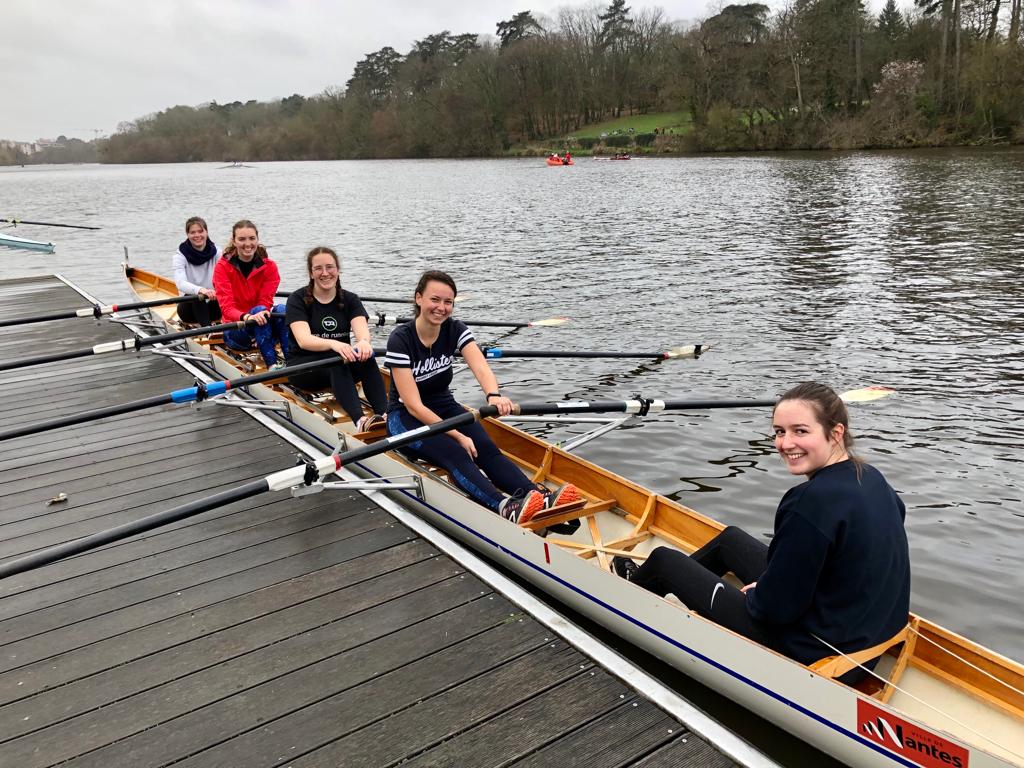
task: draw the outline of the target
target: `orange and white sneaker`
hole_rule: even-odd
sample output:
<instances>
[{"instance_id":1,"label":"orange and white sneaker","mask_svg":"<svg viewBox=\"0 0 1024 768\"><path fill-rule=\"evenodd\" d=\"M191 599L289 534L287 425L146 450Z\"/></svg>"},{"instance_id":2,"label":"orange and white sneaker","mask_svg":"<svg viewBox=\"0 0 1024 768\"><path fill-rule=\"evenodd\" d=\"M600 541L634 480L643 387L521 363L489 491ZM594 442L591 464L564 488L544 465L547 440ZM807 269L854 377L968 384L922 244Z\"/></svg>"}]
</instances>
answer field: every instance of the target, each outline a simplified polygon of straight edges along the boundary
<instances>
[{"instance_id":1,"label":"orange and white sneaker","mask_svg":"<svg viewBox=\"0 0 1024 768\"><path fill-rule=\"evenodd\" d=\"M522 496L516 497L511 496L505 499L499 507L498 512L501 516L515 523L520 524L528 522L539 512L545 509L545 495L534 489Z\"/></svg>"},{"instance_id":2,"label":"orange and white sneaker","mask_svg":"<svg viewBox=\"0 0 1024 768\"><path fill-rule=\"evenodd\" d=\"M551 509L560 506L574 503L579 501L583 498L577 487L569 483L565 483L554 490L544 492L545 504L544 509Z\"/></svg>"}]
</instances>

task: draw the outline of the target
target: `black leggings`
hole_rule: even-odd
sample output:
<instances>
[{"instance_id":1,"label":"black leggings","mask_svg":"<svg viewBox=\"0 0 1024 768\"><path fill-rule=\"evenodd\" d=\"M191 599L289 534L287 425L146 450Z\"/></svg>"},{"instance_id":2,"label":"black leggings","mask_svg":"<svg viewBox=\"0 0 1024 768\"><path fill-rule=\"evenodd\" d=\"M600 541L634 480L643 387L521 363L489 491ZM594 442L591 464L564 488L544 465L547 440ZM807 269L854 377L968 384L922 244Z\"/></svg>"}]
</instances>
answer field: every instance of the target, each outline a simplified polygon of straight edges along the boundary
<instances>
[{"instance_id":1,"label":"black leggings","mask_svg":"<svg viewBox=\"0 0 1024 768\"><path fill-rule=\"evenodd\" d=\"M375 414L385 413L387 399L383 382L376 358L371 358L367 360L331 366L327 369L315 370L289 377L291 383L301 388L309 390L323 390L329 386L336 400L354 423L363 415L362 408L356 388L356 382L361 382L365 396ZM290 361L294 364L310 361L304 358Z\"/></svg>"},{"instance_id":2,"label":"black leggings","mask_svg":"<svg viewBox=\"0 0 1024 768\"><path fill-rule=\"evenodd\" d=\"M207 326L215 324L221 319L221 310L217 301L204 301L200 299L179 303L177 310L179 319L186 323Z\"/></svg>"},{"instance_id":3,"label":"black leggings","mask_svg":"<svg viewBox=\"0 0 1024 768\"><path fill-rule=\"evenodd\" d=\"M768 547L739 528L730 526L691 556L667 547L655 548L633 578L633 582L663 597L671 593L691 609L723 626L751 639L765 644L766 636L762 627L751 619L745 605L746 595L740 590L720 578L731 571L745 584L755 581L766 569Z\"/></svg>"}]
</instances>

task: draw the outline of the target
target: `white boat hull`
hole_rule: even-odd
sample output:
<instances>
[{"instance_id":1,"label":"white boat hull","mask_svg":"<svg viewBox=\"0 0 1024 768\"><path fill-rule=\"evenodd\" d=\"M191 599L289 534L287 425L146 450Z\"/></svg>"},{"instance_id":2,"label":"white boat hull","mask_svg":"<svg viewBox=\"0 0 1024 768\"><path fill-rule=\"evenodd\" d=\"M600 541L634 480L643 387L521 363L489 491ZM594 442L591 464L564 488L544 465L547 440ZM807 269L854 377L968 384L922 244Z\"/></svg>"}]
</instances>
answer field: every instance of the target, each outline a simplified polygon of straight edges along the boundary
<instances>
[{"instance_id":1,"label":"white boat hull","mask_svg":"<svg viewBox=\"0 0 1024 768\"><path fill-rule=\"evenodd\" d=\"M424 472L401 457L391 453L375 456L348 467L362 476L381 478L422 476L423 496L399 488L388 494L441 530L486 557L516 572L541 590L683 672L840 761L857 768L884 765L920 766L924 768L991 768L1024 765L1018 754L1024 752L1024 732L1016 718L1008 717L1010 725L999 732L999 746L981 748L932 725L923 724L891 706L816 673L806 667L613 575L547 539L494 515L445 482ZM340 430L312 412L293 407L288 420L295 429L327 450L335 449ZM221 378L237 378L240 372L226 359L214 354L213 365ZM256 400L282 400L282 395L264 384L248 388ZM605 523L631 525L613 512L607 512ZM192 340L189 345L198 354L208 354L208 350ZM363 444L346 435L350 448ZM594 466L575 457L571 460L587 467Z\"/></svg>"}]
</instances>

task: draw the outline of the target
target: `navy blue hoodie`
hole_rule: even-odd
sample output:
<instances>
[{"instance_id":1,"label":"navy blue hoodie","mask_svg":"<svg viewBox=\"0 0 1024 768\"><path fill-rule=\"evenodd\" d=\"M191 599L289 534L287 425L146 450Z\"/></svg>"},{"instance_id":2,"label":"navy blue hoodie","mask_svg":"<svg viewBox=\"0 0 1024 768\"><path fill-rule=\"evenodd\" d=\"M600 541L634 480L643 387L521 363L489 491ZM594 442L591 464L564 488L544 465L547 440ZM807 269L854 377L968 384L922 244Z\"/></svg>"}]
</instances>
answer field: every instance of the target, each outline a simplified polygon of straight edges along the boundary
<instances>
[{"instance_id":1,"label":"navy blue hoodie","mask_svg":"<svg viewBox=\"0 0 1024 768\"><path fill-rule=\"evenodd\" d=\"M745 600L751 618L762 624L774 649L807 665L834 653L811 635L818 635L844 652L851 652L876 645L894 635L906 624L909 610L910 576L908 544L904 528L905 505L877 469L862 463L859 478L855 463L849 460L821 468L807 481L789 490L778 506L766 570Z\"/></svg>"}]
</instances>

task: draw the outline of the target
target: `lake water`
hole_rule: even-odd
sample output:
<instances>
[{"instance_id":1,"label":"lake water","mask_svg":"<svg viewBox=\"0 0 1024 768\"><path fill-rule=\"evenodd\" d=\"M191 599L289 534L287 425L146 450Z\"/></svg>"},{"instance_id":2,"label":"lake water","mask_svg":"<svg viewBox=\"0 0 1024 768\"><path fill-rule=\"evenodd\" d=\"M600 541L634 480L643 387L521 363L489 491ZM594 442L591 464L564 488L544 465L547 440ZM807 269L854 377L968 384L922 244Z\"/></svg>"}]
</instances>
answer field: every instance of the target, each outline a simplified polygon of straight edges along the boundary
<instances>
[{"instance_id":1,"label":"lake water","mask_svg":"<svg viewBox=\"0 0 1024 768\"><path fill-rule=\"evenodd\" d=\"M624 398L634 393L663 398L765 398L807 378L826 381L840 391L878 383L898 390L888 399L851 407L851 424L860 454L880 468L905 499L912 554L914 610L1015 659L1024 659L1024 554L1024 499L1019 422L1024 411L1024 215L1024 150L1012 149L725 156L600 162L581 157L577 166L548 168L541 160L399 161L284 163L223 170L214 165L0 168L0 217L98 225L100 232L25 226L18 234L59 244L54 256L0 249L0 278L59 271L107 302L128 299L119 270L125 246L134 264L166 273L188 215L203 215L217 244L226 242L232 221L253 219L291 289L303 283L303 255L312 245L329 244L342 254L345 286L367 295L409 295L422 269L448 270L468 298L458 309L464 318L528 320L566 314L572 322L560 328L477 334L510 349L658 351L693 342L714 345L701 359L641 364L612 360L518 360L495 364L502 385L515 399ZM774 457L767 409L654 415L583 447L579 453L720 520L766 535L777 503L794 480ZM462 391L475 403L471 382L461 382Z\"/></svg>"}]
</instances>

